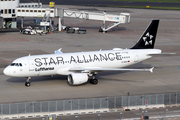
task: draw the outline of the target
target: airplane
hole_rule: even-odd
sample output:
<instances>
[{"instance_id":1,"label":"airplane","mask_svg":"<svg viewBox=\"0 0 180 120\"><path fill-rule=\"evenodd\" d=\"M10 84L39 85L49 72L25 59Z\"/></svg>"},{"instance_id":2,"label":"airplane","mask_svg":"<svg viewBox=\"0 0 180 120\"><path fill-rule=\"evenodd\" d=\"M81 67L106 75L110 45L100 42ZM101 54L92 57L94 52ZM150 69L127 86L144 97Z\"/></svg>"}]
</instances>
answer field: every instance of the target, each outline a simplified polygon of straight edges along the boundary
<instances>
[{"instance_id":1,"label":"airplane","mask_svg":"<svg viewBox=\"0 0 180 120\"><path fill-rule=\"evenodd\" d=\"M67 80L69 85L80 85L89 82L95 85L99 82L98 81L95 76L102 71L148 71L153 72L154 67L147 69L134 69L124 68L126 67L143 61L153 57L155 55L163 54L160 49L153 49L155 43L157 31L159 23L159 20L152 20L152 21L142 35L137 43L133 47L128 49L114 48L111 50L89 51L87 52L63 53L60 49L56 50L54 54L36 55L31 55L19 58L15 60L8 66L4 69L3 73L8 76L15 77L26 77L27 79L24 85L28 87L31 85L30 82L31 77L43 76L58 75L68 75Z\"/></svg>"}]
</instances>

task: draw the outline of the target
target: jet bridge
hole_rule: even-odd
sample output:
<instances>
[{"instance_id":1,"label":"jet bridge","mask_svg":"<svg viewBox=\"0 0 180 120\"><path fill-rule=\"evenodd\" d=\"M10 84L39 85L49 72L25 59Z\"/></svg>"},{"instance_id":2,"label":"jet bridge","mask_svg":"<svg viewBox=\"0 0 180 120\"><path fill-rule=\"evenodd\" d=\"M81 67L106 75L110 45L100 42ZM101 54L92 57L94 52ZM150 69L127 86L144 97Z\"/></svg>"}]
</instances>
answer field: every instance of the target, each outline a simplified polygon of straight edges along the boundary
<instances>
[{"instance_id":1,"label":"jet bridge","mask_svg":"<svg viewBox=\"0 0 180 120\"><path fill-rule=\"evenodd\" d=\"M78 18L88 20L94 20L103 21L103 26L101 28L102 31L105 32L120 24L123 24L130 23L130 14L128 13L121 13L117 15L111 14L107 14L105 10L103 13L99 13L83 11L78 11L66 10L57 8L53 11L55 11L55 16L60 18L61 19L61 18L66 17ZM113 23L106 28L106 22L111 22ZM60 25L59 28L61 28L61 24L58 25ZM61 20L59 20L59 21L60 22Z\"/></svg>"},{"instance_id":2,"label":"jet bridge","mask_svg":"<svg viewBox=\"0 0 180 120\"><path fill-rule=\"evenodd\" d=\"M112 14L108 14L104 11L103 13L90 12L84 11L77 11L67 10L59 8L22 8L20 7L16 9L17 11L17 17L22 17L22 22L23 24L23 18L26 17L44 17L44 16L52 18L55 17L59 18L59 31L63 30L62 29L62 19L65 17L69 17L82 19L89 20L96 20L101 21L103 22L103 26L101 28L102 31L105 32L120 24L123 24L130 23L130 14L128 13L120 13L117 15ZM106 22L112 22L112 24L107 27L106 26ZM24 25L20 25L22 26Z\"/></svg>"}]
</instances>

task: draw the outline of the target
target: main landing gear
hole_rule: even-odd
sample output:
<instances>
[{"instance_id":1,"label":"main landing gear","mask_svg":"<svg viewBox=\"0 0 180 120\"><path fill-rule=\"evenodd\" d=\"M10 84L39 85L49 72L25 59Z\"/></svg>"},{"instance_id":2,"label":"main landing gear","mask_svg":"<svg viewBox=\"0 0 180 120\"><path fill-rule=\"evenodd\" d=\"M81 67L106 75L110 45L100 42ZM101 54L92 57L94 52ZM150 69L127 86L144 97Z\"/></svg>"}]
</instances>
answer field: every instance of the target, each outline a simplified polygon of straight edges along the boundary
<instances>
[{"instance_id":1,"label":"main landing gear","mask_svg":"<svg viewBox=\"0 0 180 120\"><path fill-rule=\"evenodd\" d=\"M95 85L98 84L98 80L96 79L90 79L89 81L90 83Z\"/></svg>"},{"instance_id":2,"label":"main landing gear","mask_svg":"<svg viewBox=\"0 0 180 120\"><path fill-rule=\"evenodd\" d=\"M28 77L25 83L26 88L27 87L31 87L29 86L31 85L29 81L30 81L31 77Z\"/></svg>"}]
</instances>

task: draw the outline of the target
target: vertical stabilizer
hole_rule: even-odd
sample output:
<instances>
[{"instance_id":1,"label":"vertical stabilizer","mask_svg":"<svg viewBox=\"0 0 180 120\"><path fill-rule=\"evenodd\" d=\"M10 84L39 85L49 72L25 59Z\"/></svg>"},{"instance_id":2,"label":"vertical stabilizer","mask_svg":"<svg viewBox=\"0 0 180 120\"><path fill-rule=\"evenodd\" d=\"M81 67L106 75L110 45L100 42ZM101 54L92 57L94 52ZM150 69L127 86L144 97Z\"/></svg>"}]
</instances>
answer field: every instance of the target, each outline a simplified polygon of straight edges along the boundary
<instances>
[{"instance_id":1,"label":"vertical stabilizer","mask_svg":"<svg viewBox=\"0 0 180 120\"><path fill-rule=\"evenodd\" d=\"M156 38L157 31L159 23L159 20L152 20L152 21L141 37L135 46L130 49L153 49L154 47L155 42Z\"/></svg>"}]
</instances>

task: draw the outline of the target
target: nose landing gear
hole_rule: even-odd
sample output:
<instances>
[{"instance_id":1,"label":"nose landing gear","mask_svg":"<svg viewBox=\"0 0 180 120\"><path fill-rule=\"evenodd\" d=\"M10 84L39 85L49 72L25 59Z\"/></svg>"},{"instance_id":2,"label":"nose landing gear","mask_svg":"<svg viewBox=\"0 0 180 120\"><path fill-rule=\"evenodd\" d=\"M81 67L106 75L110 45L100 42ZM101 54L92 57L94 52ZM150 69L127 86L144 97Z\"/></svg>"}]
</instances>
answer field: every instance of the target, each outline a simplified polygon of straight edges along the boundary
<instances>
[{"instance_id":1,"label":"nose landing gear","mask_svg":"<svg viewBox=\"0 0 180 120\"><path fill-rule=\"evenodd\" d=\"M31 87L29 86L31 85L29 81L30 81L31 77L28 77L25 83L26 88L27 87Z\"/></svg>"}]
</instances>

